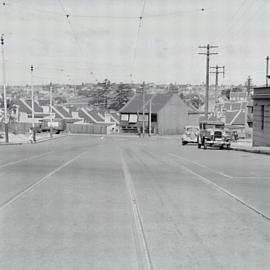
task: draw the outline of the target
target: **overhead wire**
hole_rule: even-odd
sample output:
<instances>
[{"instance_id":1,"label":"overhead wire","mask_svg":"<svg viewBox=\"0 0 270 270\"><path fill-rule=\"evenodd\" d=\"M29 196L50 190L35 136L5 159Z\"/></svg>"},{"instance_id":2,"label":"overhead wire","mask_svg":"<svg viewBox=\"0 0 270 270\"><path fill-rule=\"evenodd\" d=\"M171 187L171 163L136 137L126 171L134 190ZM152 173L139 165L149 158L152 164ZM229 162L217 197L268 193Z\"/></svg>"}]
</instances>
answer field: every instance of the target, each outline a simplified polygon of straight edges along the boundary
<instances>
[{"instance_id":1,"label":"overhead wire","mask_svg":"<svg viewBox=\"0 0 270 270\"><path fill-rule=\"evenodd\" d=\"M70 14L68 14L62 1L63 0L58 0L59 3L66 19L70 28L71 32L76 43L79 48L81 53L83 52L82 48L76 33L71 23L70 18Z\"/></svg>"},{"instance_id":2,"label":"overhead wire","mask_svg":"<svg viewBox=\"0 0 270 270\"><path fill-rule=\"evenodd\" d=\"M140 14L138 27L137 32L135 43L134 53L133 56L131 70L130 77L133 78L134 67L136 62L137 55L137 51L139 38L140 32L142 25L142 21L145 9L146 4L146 0L144 0L141 12Z\"/></svg>"}]
</instances>

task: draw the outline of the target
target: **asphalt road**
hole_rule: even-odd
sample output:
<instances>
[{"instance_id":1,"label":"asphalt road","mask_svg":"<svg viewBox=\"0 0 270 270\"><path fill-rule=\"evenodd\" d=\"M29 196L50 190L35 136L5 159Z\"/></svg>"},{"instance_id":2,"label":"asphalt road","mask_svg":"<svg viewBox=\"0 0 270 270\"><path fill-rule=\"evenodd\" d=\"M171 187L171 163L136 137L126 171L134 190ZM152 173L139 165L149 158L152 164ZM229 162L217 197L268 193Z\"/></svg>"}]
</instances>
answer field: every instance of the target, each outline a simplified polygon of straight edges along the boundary
<instances>
[{"instance_id":1,"label":"asphalt road","mask_svg":"<svg viewBox=\"0 0 270 270\"><path fill-rule=\"evenodd\" d=\"M0 147L0 269L11 270L32 270L106 269L110 270L157 269L161 270L196 269L270 269L270 156L225 150L207 149L199 149L195 146L182 146L176 138L150 138L70 136L64 138L33 145L5 146Z\"/></svg>"}]
</instances>

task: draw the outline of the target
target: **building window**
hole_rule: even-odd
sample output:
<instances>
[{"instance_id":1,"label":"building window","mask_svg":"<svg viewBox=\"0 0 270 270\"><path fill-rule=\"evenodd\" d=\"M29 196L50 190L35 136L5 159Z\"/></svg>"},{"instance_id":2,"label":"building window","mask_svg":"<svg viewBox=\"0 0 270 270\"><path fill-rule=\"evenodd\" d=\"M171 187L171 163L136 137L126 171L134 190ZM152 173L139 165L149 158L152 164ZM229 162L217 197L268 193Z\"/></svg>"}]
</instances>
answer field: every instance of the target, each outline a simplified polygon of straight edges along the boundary
<instances>
[{"instance_id":1,"label":"building window","mask_svg":"<svg viewBox=\"0 0 270 270\"><path fill-rule=\"evenodd\" d=\"M128 121L129 119L129 115L127 114L121 114L121 120L124 121Z\"/></svg>"},{"instance_id":2,"label":"building window","mask_svg":"<svg viewBox=\"0 0 270 270\"><path fill-rule=\"evenodd\" d=\"M261 105L261 128L263 131L264 127L264 105Z\"/></svg>"}]
</instances>

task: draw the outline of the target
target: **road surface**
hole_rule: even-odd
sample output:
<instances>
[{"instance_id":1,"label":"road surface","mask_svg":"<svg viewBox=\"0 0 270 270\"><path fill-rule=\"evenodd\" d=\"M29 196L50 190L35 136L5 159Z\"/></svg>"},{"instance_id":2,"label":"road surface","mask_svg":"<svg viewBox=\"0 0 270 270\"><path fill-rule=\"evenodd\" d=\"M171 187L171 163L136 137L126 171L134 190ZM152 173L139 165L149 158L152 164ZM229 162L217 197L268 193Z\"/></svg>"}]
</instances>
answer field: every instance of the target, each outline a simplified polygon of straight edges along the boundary
<instances>
[{"instance_id":1,"label":"road surface","mask_svg":"<svg viewBox=\"0 0 270 270\"><path fill-rule=\"evenodd\" d=\"M270 156L233 151L210 149L204 150L191 145L182 146L176 138L153 138L82 136L69 136L64 138L34 145L4 146L0 147L0 269L24 270L36 269L40 270L99 269L117 270L150 269L168 270L189 269L270 269Z\"/></svg>"}]
</instances>

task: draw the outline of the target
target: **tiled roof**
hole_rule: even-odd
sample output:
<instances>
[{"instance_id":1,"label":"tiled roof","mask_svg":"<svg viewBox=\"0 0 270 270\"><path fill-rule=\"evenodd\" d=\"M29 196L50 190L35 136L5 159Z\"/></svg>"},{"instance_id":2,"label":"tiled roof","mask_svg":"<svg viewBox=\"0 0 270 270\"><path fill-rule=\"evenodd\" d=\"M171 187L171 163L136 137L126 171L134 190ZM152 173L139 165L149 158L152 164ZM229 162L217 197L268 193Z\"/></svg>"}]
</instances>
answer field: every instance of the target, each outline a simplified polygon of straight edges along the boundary
<instances>
[{"instance_id":1,"label":"tiled roof","mask_svg":"<svg viewBox=\"0 0 270 270\"><path fill-rule=\"evenodd\" d=\"M97 122L104 122L104 119L101 117L100 116L97 110L93 110L87 109L88 114L90 114L96 121Z\"/></svg>"},{"instance_id":2,"label":"tiled roof","mask_svg":"<svg viewBox=\"0 0 270 270\"><path fill-rule=\"evenodd\" d=\"M239 110L241 111L227 111L225 114L225 122L226 124L235 125L245 125L245 111L243 110Z\"/></svg>"},{"instance_id":3,"label":"tiled roof","mask_svg":"<svg viewBox=\"0 0 270 270\"><path fill-rule=\"evenodd\" d=\"M151 106L152 113L156 113L160 111L169 100L172 97L171 94L156 94L155 95L145 94L145 110L148 110L149 106L149 102L152 97L152 108ZM142 112L142 108L143 104L142 99L142 94L135 94L132 98L120 111L122 113L133 113Z\"/></svg>"},{"instance_id":4,"label":"tiled roof","mask_svg":"<svg viewBox=\"0 0 270 270\"><path fill-rule=\"evenodd\" d=\"M35 100L34 105L34 112L38 112L42 113L43 111L43 109ZM32 105L32 101L30 100L26 100L24 101L28 104L27 105L31 107Z\"/></svg>"},{"instance_id":5,"label":"tiled roof","mask_svg":"<svg viewBox=\"0 0 270 270\"><path fill-rule=\"evenodd\" d=\"M29 108L22 100L18 99L13 102L17 105L18 105L19 109L19 111L29 114L33 113L32 112L31 107Z\"/></svg>"},{"instance_id":6,"label":"tiled roof","mask_svg":"<svg viewBox=\"0 0 270 270\"><path fill-rule=\"evenodd\" d=\"M241 111L234 120L232 124L235 125L245 125L245 111L241 110Z\"/></svg>"},{"instance_id":7,"label":"tiled roof","mask_svg":"<svg viewBox=\"0 0 270 270\"><path fill-rule=\"evenodd\" d=\"M71 118L72 116L68 111L67 109L66 109L62 106L56 106L56 109L66 118Z\"/></svg>"},{"instance_id":8,"label":"tiled roof","mask_svg":"<svg viewBox=\"0 0 270 270\"><path fill-rule=\"evenodd\" d=\"M95 121L91 118L86 110L82 108L83 109L79 109L78 113L79 117L84 119L85 122L90 123L95 123Z\"/></svg>"}]
</instances>

